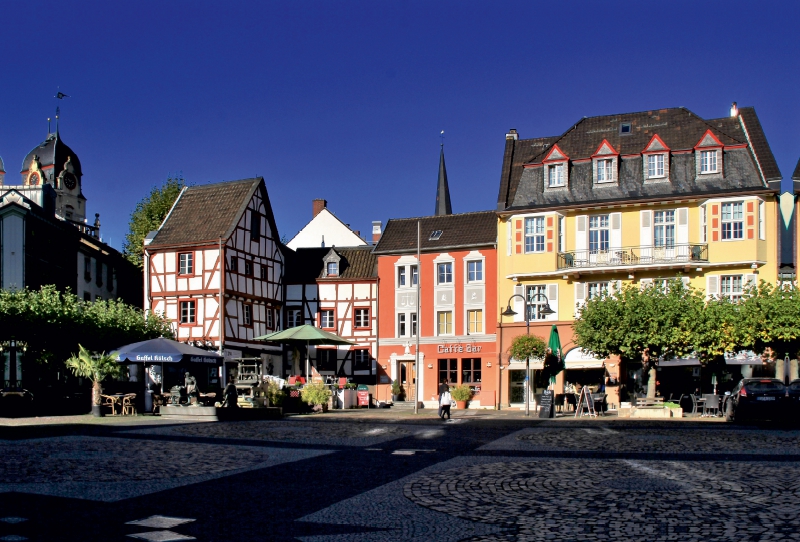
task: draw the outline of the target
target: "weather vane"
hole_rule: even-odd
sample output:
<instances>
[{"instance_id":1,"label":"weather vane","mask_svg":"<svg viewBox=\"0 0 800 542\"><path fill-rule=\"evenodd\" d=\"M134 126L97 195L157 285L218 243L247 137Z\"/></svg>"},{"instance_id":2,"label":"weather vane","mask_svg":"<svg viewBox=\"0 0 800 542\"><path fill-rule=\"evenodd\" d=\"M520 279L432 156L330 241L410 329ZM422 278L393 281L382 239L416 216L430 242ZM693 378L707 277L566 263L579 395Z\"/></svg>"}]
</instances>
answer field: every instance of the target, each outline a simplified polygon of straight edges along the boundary
<instances>
[{"instance_id":1,"label":"weather vane","mask_svg":"<svg viewBox=\"0 0 800 542\"><path fill-rule=\"evenodd\" d=\"M440 139L441 143L440 143L443 148L444 132L444 130L443 129L440 133Z\"/></svg>"}]
</instances>

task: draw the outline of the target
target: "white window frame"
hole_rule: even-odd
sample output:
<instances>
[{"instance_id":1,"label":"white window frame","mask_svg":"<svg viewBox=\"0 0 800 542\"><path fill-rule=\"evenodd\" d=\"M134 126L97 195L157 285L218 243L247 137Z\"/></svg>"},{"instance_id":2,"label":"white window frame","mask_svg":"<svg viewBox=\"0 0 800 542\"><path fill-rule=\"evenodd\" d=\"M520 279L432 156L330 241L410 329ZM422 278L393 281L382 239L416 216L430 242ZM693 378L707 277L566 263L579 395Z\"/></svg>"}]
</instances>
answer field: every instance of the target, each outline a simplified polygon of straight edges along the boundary
<instances>
[{"instance_id":1,"label":"white window frame","mask_svg":"<svg viewBox=\"0 0 800 542\"><path fill-rule=\"evenodd\" d=\"M565 217L560 215L558 217L558 252L565 252Z\"/></svg>"},{"instance_id":2,"label":"white window frame","mask_svg":"<svg viewBox=\"0 0 800 542\"><path fill-rule=\"evenodd\" d=\"M453 264L452 260L447 262L437 262L436 266L437 274L437 285L453 285Z\"/></svg>"},{"instance_id":3,"label":"white window frame","mask_svg":"<svg viewBox=\"0 0 800 542\"><path fill-rule=\"evenodd\" d=\"M548 316L540 314L540 310L544 307L545 301L540 297L533 299L537 294L542 294L547 297L547 284L534 284L525 286L525 295L528 302L526 305L529 309L527 312L526 317L529 321L546 320Z\"/></svg>"},{"instance_id":4,"label":"white window frame","mask_svg":"<svg viewBox=\"0 0 800 542\"><path fill-rule=\"evenodd\" d=\"M397 313L396 337L403 337L407 336L407 330L406 313Z\"/></svg>"},{"instance_id":5,"label":"white window frame","mask_svg":"<svg viewBox=\"0 0 800 542\"><path fill-rule=\"evenodd\" d=\"M663 153L647 154L647 179L660 178L665 178L665 154Z\"/></svg>"},{"instance_id":6,"label":"white window frame","mask_svg":"<svg viewBox=\"0 0 800 542\"><path fill-rule=\"evenodd\" d=\"M744 201L736 201L732 202L722 202L720 208L720 237L722 241L737 241L744 240L744 207L745 209ZM726 211L726 207L731 209L729 217L725 219ZM734 217L737 205L740 214L739 218ZM726 225L730 226L728 235L726 238ZM736 224L739 225L738 233L736 229ZM737 232L738 236L735 235Z\"/></svg>"},{"instance_id":7,"label":"white window frame","mask_svg":"<svg viewBox=\"0 0 800 542\"><path fill-rule=\"evenodd\" d=\"M552 164L548 164L546 169L548 186L549 188L564 187L566 184L566 177L565 172L566 166L566 162L559 162Z\"/></svg>"},{"instance_id":8,"label":"white window frame","mask_svg":"<svg viewBox=\"0 0 800 542\"><path fill-rule=\"evenodd\" d=\"M396 287L406 287L407 283L407 270L406 266L397 266L397 282Z\"/></svg>"},{"instance_id":9,"label":"white window frame","mask_svg":"<svg viewBox=\"0 0 800 542\"><path fill-rule=\"evenodd\" d=\"M709 150L700 150L700 174L714 174L719 172L718 155L718 149L711 149Z\"/></svg>"},{"instance_id":10,"label":"white window frame","mask_svg":"<svg viewBox=\"0 0 800 542\"><path fill-rule=\"evenodd\" d=\"M483 276L483 260L467 260L466 264L467 268L467 283L481 283L484 281Z\"/></svg>"},{"instance_id":11,"label":"white window frame","mask_svg":"<svg viewBox=\"0 0 800 542\"><path fill-rule=\"evenodd\" d=\"M320 329L335 329L335 313L334 309L320 309ZM326 315L330 315L330 325L326 325L328 319Z\"/></svg>"},{"instance_id":12,"label":"white window frame","mask_svg":"<svg viewBox=\"0 0 800 542\"><path fill-rule=\"evenodd\" d=\"M526 254L531 253L543 253L545 250L545 216L536 216L534 217L526 217L523 224L524 232L524 251ZM529 239L530 241L530 251L529 248ZM533 226L530 229L529 224Z\"/></svg>"},{"instance_id":13,"label":"white window frame","mask_svg":"<svg viewBox=\"0 0 800 542\"><path fill-rule=\"evenodd\" d=\"M242 306L243 324L247 326L252 325L253 320L252 316L252 312L253 306L247 303L243 303Z\"/></svg>"},{"instance_id":14,"label":"white window frame","mask_svg":"<svg viewBox=\"0 0 800 542\"><path fill-rule=\"evenodd\" d=\"M295 327L300 325L301 319L302 309L293 307L287 309L286 316L287 314L287 328Z\"/></svg>"},{"instance_id":15,"label":"white window frame","mask_svg":"<svg viewBox=\"0 0 800 542\"><path fill-rule=\"evenodd\" d=\"M179 302L179 323L184 325L197 324L197 305L196 300L183 300Z\"/></svg>"},{"instance_id":16,"label":"white window frame","mask_svg":"<svg viewBox=\"0 0 800 542\"><path fill-rule=\"evenodd\" d=\"M416 337L417 333L417 312L409 313L409 333L411 337Z\"/></svg>"},{"instance_id":17,"label":"white window frame","mask_svg":"<svg viewBox=\"0 0 800 542\"><path fill-rule=\"evenodd\" d=\"M484 334L483 319L483 309L467 309L467 334ZM480 318L473 318L473 316L477 316ZM473 330L473 324L475 324L475 328Z\"/></svg>"},{"instance_id":18,"label":"white window frame","mask_svg":"<svg viewBox=\"0 0 800 542\"><path fill-rule=\"evenodd\" d=\"M590 252L606 251L609 250L610 244L610 239L611 225L610 214L589 215L588 236L588 244ZM593 248L592 232L598 232L598 239L594 242L594 246ZM598 225L592 226L594 221L596 220L600 221ZM602 232L605 231L605 240L602 239ZM605 224L603 227L602 220L605 217Z\"/></svg>"},{"instance_id":19,"label":"white window frame","mask_svg":"<svg viewBox=\"0 0 800 542\"><path fill-rule=\"evenodd\" d=\"M596 182L599 184L611 183L615 182L614 165L615 160L612 158L598 158L596 161Z\"/></svg>"},{"instance_id":20,"label":"white window frame","mask_svg":"<svg viewBox=\"0 0 800 542\"><path fill-rule=\"evenodd\" d=\"M594 282L586 282L586 299L587 301L605 293L608 294L610 290L610 281L598 281Z\"/></svg>"},{"instance_id":21,"label":"white window frame","mask_svg":"<svg viewBox=\"0 0 800 542\"><path fill-rule=\"evenodd\" d=\"M190 275L194 274L194 263L193 252L185 252L183 253L179 253L179 266L178 275Z\"/></svg>"},{"instance_id":22,"label":"white window frame","mask_svg":"<svg viewBox=\"0 0 800 542\"><path fill-rule=\"evenodd\" d=\"M366 328L370 327L369 317L370 309L363 307L358 307L354 309L354 327L359 328Z\"/></svg>"},{"instance_id":23,"label":"white window frame","mask_svg":"<svg viewBox=\"0 0 800 542\"><path fill-rule=\"evenodd\" d=\"M707 214L708 210L706 205L702 205L700 208L700 226L701 230L700 233L700 238L702 243L707 243L708 236L707 227Z\"/></svg>"},{"instance_id":24,"label":"white window frame","mask_svg":"<svg viewBox=\"0 0 800 542\"><path fill-rule=\"evenodd\" d=\"M418 265L410 265L411 285L412 287L416 287L418 283L419 279Z\"/></svg>"},{"instance_id":25,"label":"white window frame","mask_svg":"<svg viewBox=\"0 0 800 542\"><path fill-rule=\"evenodd\" d=\"M436 316L436 326L437 336L450 336L454 334L453 327L453 310L445 310L443 311L437 311ZM443 323L441 316L445 316ZM444 329L441 328L444 324Z\"/></svg>"},{"instance_id":26,"label":"white window frame","mask_svg":"<svg viewBox=\"0 0 800 542\"><path fill-rule=\"evenodd\" d=\"M719 275L719 297L721 298L725 297L737 303L743 297L745 281L744 275Z\"/></svg>"},{"instance_id":27,"label":"white window frame","mask_svg":"<svg viewBox=\"0 0 800 542\"><path fill-rule=\"evenodd\" d=\"M677 212L673 209L653 211L653 246L664 248L675 248L677 220ZM657 234L660 230L662 233L660 243ZM671 230L671 243L668 234ZM670 218L669 222L666 218Z\"/></svg>"}]
</instances>

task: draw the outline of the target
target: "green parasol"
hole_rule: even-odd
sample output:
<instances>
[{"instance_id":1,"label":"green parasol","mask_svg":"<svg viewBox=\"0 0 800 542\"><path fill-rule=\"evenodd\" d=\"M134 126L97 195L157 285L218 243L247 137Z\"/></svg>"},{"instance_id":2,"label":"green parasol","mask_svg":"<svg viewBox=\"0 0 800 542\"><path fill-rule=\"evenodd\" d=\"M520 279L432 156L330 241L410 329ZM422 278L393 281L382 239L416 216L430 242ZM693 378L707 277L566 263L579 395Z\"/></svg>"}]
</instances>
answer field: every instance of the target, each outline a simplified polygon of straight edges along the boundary
<instances>
[{"instance_id":1,"label":"green parasol","mask_svg":"<svg viewBox=\"0 0 800 542\"><path fill-rule=\"evenodd\" d=\"M550 384L555 384L556 374L566 368L563 359L561 343L557 327L554 323L552 326L548 343L548 347L553 354L557 356L558 360L558 371L556 371L550 375Z\"/></svg>"},{"instance_id":2,"label":"green parasol","mask_svg":"<svg viewBox=\"0 0 800 542\"><path fill-rule=\"evenodd\" d=\"M309 379L309 345L347 345L354 346L357 344L342 338L332 333L322 330L311 325L303 325L261 336L254 339L290 345L296 347L300 345L306 345L306 378Z\"/></svg>"}]
</instances>

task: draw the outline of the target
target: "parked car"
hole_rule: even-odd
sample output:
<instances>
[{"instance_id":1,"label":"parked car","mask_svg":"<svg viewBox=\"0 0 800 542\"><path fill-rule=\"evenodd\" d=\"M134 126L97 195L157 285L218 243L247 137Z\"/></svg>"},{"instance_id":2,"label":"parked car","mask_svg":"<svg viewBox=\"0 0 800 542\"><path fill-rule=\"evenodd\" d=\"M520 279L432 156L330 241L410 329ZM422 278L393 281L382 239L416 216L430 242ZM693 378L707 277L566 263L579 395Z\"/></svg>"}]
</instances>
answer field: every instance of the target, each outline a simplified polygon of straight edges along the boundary
<instances>
[{"instance_id":1,"label":"parked car","mask_svg":"<svg viewBox=\"0 0 800 542\"><path fill-rule=\"evenodd\" d=\"M779 379L767 378L743 378L733 390L729 399L732 403L732 417L730 409L726 409L726 416L728 420L742 421L749 418L755 418L776 419L782 417L787 407L787 388Z\"/></svg>"},{"instance_id":2,"label":"parked car","mask_svg":"<svg viewBox=\"0 0 800 542\"><path fill-rule=\"evenodd\" d=\"M789 403L788 410L792 417L792 419L800 421L800 379L795 379L787 387L787 396Z\"/></svg>"}]
</instances>

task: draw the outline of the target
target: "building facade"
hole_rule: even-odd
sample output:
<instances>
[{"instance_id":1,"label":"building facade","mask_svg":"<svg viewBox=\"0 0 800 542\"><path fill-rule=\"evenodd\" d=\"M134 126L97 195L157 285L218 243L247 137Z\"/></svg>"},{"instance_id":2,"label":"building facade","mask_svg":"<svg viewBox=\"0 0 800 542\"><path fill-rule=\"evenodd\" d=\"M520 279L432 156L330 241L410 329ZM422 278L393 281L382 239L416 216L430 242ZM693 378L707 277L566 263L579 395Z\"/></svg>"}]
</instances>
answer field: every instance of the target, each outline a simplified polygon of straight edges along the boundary
<instances>
[{"instance_id":1,"label":"building facade","mask_svg":"<svg viewBox=\"0 0 800 542\"><path fill-rule=\"evenodd\" d=\"M628 375L615 360L595 360L575 349L571 325L582 303L604 291L612 293L626 284L653 285L677 277L712 296L740 297L747 284L760 279L775 282L779 276L779 195L781 176L754 109L733 106L730 116L706 120L683 108L585 118L559 136L523 140L513 129L507 134L498 201L499 300L510 299L517 316L503 318L500 348L505 352L515 336L526 332L526 317L530 320L531 331L546 340L552 324L557 324L566 355L567 371L560 374L556 393L565 381L594 385L606 375L621 381L638 376L633 369ZM524 396L524 361L504 359L503 405L520 403ZM546 301L556 313L544 316L539 311ZM534 394L547 386L533 378ZM609 403L618 403L615 389L609 389ZM530 306L527 317L524 298Z\"/></svg>"},{"instance_id":2,"label":"building facade","mask_svg":"<svg viewBox=\"0 0 800 542\"><path fill-rule=\"evenodd\" d=\"M402 387L405 401L421 401L427 407L436 407L439 383L446 379L451 385L466 384L473 389L472 407L495 407L499 370L496 343L497 228L495 212L481 212L389 220L374 251L377 256L380 283L379 300L379 339L376 398L382 401L391 398L391 383L397 380Z\"/></svg>"},{"instance_id":3,"label":"building facade","mask_svg":"<svg viewBox=\"0 0 800 542\"><path fill-rule=\"evenodd\" d=\"M176 339L224 353L226 359L261 358L265 368L280 363L282 348L253 338L279 329L283 305L284 257L263 177L184 188L160 228L145 239L145 308L163 314L174 323ZM229 367L225 377L233 370Z\"/></svg>"}]
</instances>

